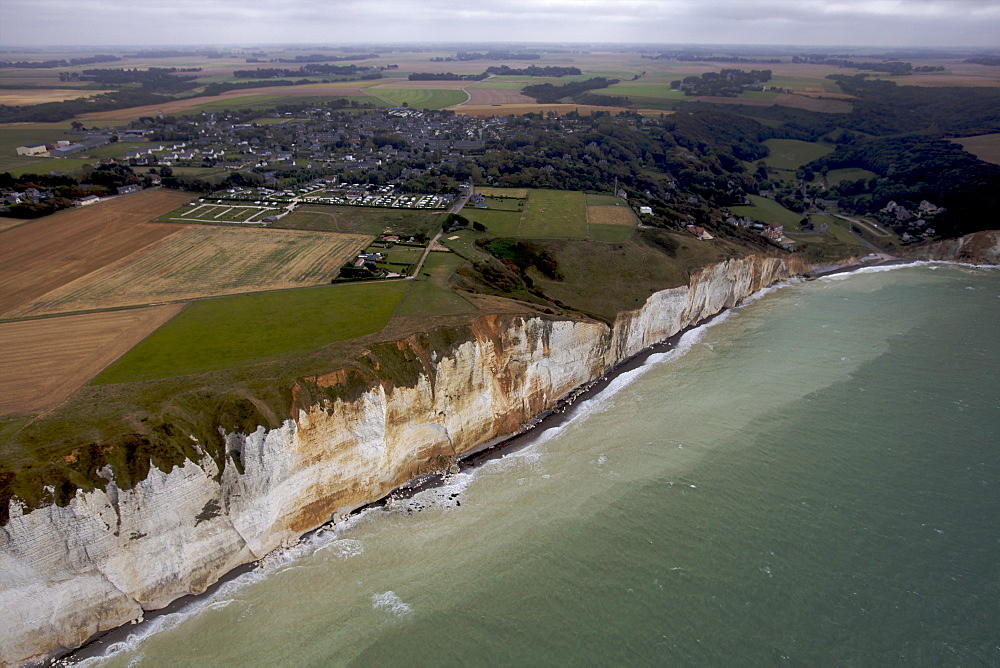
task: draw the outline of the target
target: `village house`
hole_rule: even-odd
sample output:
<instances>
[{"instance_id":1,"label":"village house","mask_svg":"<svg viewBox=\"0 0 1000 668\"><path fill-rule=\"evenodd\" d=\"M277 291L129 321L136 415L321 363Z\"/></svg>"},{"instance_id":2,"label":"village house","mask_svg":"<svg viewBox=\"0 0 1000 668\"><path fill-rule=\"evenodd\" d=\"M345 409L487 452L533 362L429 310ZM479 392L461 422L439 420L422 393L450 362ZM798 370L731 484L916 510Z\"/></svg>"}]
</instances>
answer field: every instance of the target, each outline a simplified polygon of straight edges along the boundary
<instances>
[{"instance_id":1,"label":"village house","mask_svg":"<svg viewBox=\"0 0 1000 668\"><path fill-rule=\"evenodd\" d=\"M688 225L686 229L700 240L710 240L714 238L704 227L692 225Z\"/></svg>"}]
</instances>

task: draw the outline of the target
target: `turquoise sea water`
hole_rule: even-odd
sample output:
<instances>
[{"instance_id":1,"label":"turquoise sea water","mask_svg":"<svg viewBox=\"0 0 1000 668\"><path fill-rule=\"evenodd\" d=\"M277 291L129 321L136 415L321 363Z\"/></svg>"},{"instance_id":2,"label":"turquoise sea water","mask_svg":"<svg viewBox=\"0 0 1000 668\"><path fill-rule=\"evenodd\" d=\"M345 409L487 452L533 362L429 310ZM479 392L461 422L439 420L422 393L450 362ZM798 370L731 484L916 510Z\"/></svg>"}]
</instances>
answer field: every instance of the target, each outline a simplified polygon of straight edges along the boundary
<instances>
[{"instance_id":1,"label":"turquoise sea water","mask_svg":"<svg viewBox=\"0 0 1000 668\"><path fill-rule=\"evenodd\" d=\"M87 663L110 665L607 665L1000 665L1000 271L941 265L920 265L785 286L686 336L675 352L653 355L645 365L616 378L604 392L576 405L571 420L537 435L528 446L455 475L447 484L385 509L366 511L335 532L322 533L174 614L158 617Z\"/></svg>"}]
</instances>

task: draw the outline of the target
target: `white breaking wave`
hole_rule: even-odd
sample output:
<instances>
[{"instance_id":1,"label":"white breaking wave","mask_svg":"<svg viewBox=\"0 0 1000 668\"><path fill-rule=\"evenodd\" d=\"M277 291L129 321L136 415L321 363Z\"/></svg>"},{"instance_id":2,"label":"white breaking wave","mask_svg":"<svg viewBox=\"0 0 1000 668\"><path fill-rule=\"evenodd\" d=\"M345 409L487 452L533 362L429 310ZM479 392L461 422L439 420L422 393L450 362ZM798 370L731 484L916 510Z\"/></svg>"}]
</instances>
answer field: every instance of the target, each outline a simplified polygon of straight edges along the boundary
<instances>
[{"instance_id":1,"label":"white breaking wave","mask_svg":"<svg viewBox=\"0 0 1000 668\"><path fill-rule=\"evenodd\" d=\"M387 612L393 616L399 618L405 617L413 612L412 607L406 603L392 590L381 593L372 594L371 598L373 609L382 610Z\"/></svg>"}]
</instances>

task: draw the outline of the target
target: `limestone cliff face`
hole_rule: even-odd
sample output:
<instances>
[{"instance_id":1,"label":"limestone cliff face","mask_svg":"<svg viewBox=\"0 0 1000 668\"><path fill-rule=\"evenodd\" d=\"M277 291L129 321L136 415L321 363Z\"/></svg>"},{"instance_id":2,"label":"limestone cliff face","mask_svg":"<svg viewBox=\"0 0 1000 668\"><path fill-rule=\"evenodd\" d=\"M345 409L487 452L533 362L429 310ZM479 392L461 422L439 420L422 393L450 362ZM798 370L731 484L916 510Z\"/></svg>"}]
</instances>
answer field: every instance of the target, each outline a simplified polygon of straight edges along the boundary
<instances>
[{"instance_id":1,"label":"limestone cliff face","mask_svg":"<svg viewBox=\"0 0 1000 668\"><path fill-rule=\"evenodd\" d=\"M929 260L942 260L976 264L1000 264L1000 230L988 230L974 233L957 238L931 242L906 248L900 253L907 258Z\"/></svg>"},{"instance_id":2,"label":"limestone cliff face","mask_svg":"<svg viewBox=\"0 0 1000 668\"><path fill-rule=\"evenodd\" d=\"M485 315L458 339L444 343L420 336L382 346L368 362L381 381L346 398L332 398L317 391L346 382L343 371L296 386L297 416L276 429L226 435L228 459L222 471L208 455L165 472L152 468L147 478L127 491L110 482L104 490L79 491L66 507L50 506L29 511L15 499L10 504L9 522L0 529L0 661L11 664L40 660L65 648L76 648L95 633L120 625L187 594L202 592L225 573L296 540L303 533L377 499L421 473L441 468L475 446L516 433L533 417L557 404L558 400L643 349L701 321L771 283L806 270L783 259L751 257L710 266L691 279L690 285L653 294L641 309L621 314L611 328L599 322Z\"/></svg>"}]
</instances>

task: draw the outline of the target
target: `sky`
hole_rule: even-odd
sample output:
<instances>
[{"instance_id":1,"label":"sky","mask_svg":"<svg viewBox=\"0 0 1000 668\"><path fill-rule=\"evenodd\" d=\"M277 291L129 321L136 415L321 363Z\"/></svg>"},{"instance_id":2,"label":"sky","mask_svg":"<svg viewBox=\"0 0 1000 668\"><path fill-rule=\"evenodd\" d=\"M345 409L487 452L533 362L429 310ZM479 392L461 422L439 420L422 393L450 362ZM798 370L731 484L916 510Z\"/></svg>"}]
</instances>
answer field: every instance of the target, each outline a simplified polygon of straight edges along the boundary
<instances>
[{"instance_id":1,"label":"sky","mask_svg":"<svg viewBox=\"0 0 1000 668\"><path fill-rule=\"evenodd\" d=\"M0 48L34 45L87 46L112 45L144 46L169 45L340 44L406 42L581 42L824 45L879 47L944 46L1000 48L1000 0L488 0L107 0L0 0Z\"/></svg>"}]
</instances>

